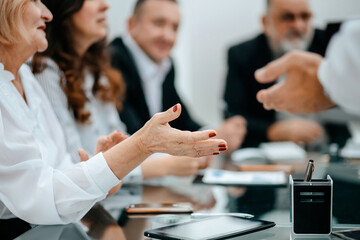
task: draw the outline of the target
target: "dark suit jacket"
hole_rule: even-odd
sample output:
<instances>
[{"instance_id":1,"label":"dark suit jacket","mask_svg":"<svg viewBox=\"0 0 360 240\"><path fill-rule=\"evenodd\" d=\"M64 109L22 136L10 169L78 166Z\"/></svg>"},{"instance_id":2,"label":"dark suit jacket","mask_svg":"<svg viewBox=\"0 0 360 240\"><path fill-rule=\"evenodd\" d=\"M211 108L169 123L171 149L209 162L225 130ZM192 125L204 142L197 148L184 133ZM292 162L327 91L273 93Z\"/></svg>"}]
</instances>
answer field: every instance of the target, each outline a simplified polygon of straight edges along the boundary
<instances>
[{"instance_id":1,"label":"dark suit jacket","mask_svg":"<svg viewBox=\"0 0 360 240\"><path fill-rule=\"evenodd\" d=\"M115 68L121 71L124 79L127 85L127 91L123 109L120 115L122 121L126 124L128 132L132 134L141 128L150 118L149 110L145 98L140 76L136 65L129 49L124 44L121 38L116 38L111 44L110 49L112 56L112 63ZM163 111L168 109L178 103L182 104L182 112L180 117L169 124L173 127L182 130L197 131L201 126L191 118L185 106L181 100L175 88L175 71L173 63L171 69L167 75L162 87L162 92L163 96L162 99Z\"/></svg>"},{"instance_id":2,"label":"dark suit jacket","mask_svg":"<svg viewBox=\"0 0 360 240\"><path fill-rule=\"evenodd\" d=\"M260 84L255 80L254 75L256 70L263 67L268 63L273 60L273 57L265 34L261 34L253 39L235 46L231 47L228 53L228 73L226 83L224 99L227 104L224 114L226 118L236 115L241 115L247 119L248 132L242 147L257 147L259 143L268 141L266 134L268 127L276 121L275 111L268 111L264 109L262 105L257 101L256 96L257 92L274 84ZM319 54L323 56L326 50L327 38L325 32L316 29L309 51Z\"/></svg>"}]
</instances>

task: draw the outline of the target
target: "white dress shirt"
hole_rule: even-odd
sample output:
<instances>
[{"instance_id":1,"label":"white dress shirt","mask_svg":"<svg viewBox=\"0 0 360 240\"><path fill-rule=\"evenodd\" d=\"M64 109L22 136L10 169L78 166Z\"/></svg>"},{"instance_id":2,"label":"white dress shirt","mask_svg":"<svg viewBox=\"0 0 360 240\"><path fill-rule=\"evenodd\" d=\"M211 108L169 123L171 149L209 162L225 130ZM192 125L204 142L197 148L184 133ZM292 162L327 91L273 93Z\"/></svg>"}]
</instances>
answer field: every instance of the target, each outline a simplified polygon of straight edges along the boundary
<instances>
[{"instance_id":1,"label":"white dress shirt","mask_svg":"<svg viewBox=\"0 0 360 240\"><path fill-rule=\"evenodd\" d=\"M133 57L138 71L141 79L146 102L148 106L149 112L151 117L155 114L162 111L162 85L165 79L171 68L171 62L169 58L165 59L159 64L157 64L146 55L146 54L131 37L128 33L124 38L124 43L130 51Z\"/></svg>"},{"instance_id":2,"label":"white dress shirt","mask_svg":"<svg viewBox=\"0 0 360 240\"><path fill-rule=\"evenodd\" d=\"M95 203L105 198L111 188L120 182L110 169L101 153L85 162L74 164L67 150L63 132L59 123L45 94L33 75L28 66L24 65L20 68L19 73L25 92L27 103L26 103L13 84L14 75L4 70L3 64L0 64L0 201L0 219L18 217L32 224L63 224L80 220Z\"/></svg>"},{"instance_id":3,"label":"white dress shirt","mask_svg":"<svg viewBox=\"0 0 360 240\"><path fill-rule=\"evenodd\" d=\"M318 75L321 82L326 92L332 100L342 108L352 114L360 115L360 34L360 20L354 20L344 24L339 33L335 36L333 38L326 53L326 56L319 68Z\"/></svg>"},{"instance_id":4,"label":"white dress shirt","mask_svg":"<svg viewBox=\"0 0 360 240\"><path fill-rule=\"evenodd\" d=\"M92 93L92 89L94 82L94 76L88 72L86 73L84 82L85 92L88 101L85 106L85 109L91 113L89 123L80 123L76 121L73 111L69 109L67 98L60 84L61 77L65 74L59 69L57 64L52 60L48 58L46 62L47 67L39 74L35 75L47 96L53 108L61 126L65 134L66 145L72 157L74 163L78 163L80 160L78 153L78 149L82 148L87 151L90 156L95 152L97 140L101 136L107 136L118 129L121 133L126 134L126 127L121 121L117 109L113 103L107 103L97 99ZM141 166L138 166L124 178L124 183L139 183L143 181ZM107 79L103 76L100 80L103 84L107 84Z\"/></svg>"}]
</instances>

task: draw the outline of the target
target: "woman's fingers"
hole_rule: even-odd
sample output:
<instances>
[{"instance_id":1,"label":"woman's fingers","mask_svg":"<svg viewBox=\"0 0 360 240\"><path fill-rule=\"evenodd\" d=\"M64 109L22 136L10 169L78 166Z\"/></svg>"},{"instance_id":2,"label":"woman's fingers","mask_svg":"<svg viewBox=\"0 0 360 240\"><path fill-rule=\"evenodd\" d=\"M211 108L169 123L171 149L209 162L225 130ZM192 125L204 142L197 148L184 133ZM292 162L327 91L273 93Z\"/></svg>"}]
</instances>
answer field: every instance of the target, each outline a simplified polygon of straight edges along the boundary
<instances>
[{"instance_id":1,"label":"woman's fingers","mask_svg":"<svg viewBox=\"0 0 360 240\"><path fill-rule=\"evenodd\" d=\"M127 139L129 136L130 135L124 134L126 135L122 135L122 136L118 143L123 141Z\"/></svg>"},{"instance_id":2,"label":"woman's fingers","mask_svg":"<svg viewBox=\"0 0 360 240\"><path fill-rule=\"evenodd\" d=\"M158 113L154 115L154 119L160 123L160 124L164 125L176 119L180 116L181 112L181 104L176 104L176 105L164 112Z\"/></svg>"},{"instance_id":3,"label":"woman's fingers","mask_svg":"<svg viewBox=\"0 0 360 240\"><path fill-rule=\"evenodd\" d=\"M193 157L200 157L212 155L217 155L227 150L227 144L224 140L218 139L208 139L210 140L202 141L190 144L183 144L182 147L183 152L179 152L175 154L181 155L184 154L182 155Z\"/></svg>"},{"instance_id":4,"label":"woman's fingers","mask_svg":"<svg viewBox=\"0 0 360 240\"><path fill-rule=\"evenodd\" d=\"M113 145L115 145L121 142L127 138L129 136L127 135L123 135L121 131L116 131L112 133L109 137L111 138Z\"/></svg>"},{"instance_id":5,"label":"woman's fingers","mask_svg":"<svg viewBox=\"0 0 360 240\"><path fill-rule=\"evenodd\" d=\"M168 123L177 118L178 118L181 112L181 105L177 104L172 108L164 112L156 114L141 130L134 134L139 136L140 147L145 151L151 154L157 152L168 153L175 156L180 156L199 157L203 156L216 155L223 151L227 150L228 146L225 140L219 139L213 139L217 134L215 130L210 130L194 132L178 130L170 127Z\"/></svg>"},{"instance_id":6,"label":"woman's fingers","mask_svg":"<svg viewBox=\"0 0 360 240\"><path fill-rule=\"evenodd\" d=\"M164 151L173 155L180 156L199 157L213 155L217 155L224 151L228 150L228 145L226 141L222 139L215 139L216 133L214 130L210 130L194 132L184 131L173 129L174 131L171 138L168 138L164 146L166 146Z\"/></svg>"},{"instance_id":7,"label":"woman's fingers","mask_svg":"<svg viewBox=\"0 0 360 240\"><path fill-rule=\"evenodd\" d=\"M100 152L105 152L117 144L121 142L127 138L129 136L127 135L123 135L121 131L116 131L114 132L108 136L103 136L99 137L97 143L95 153L96 154Z\"/></svg>"},{"instance_id":8,"label":"woman's fingers","mask_svg":"<svg viewBox=\"0 0 360 240\"><path fill-rule=\"evenodd\" d=\"M95 154L99 153L100 152L104 152L106 151L111 147L112 143L112 139L109 137L105 136L101 136L100 138L99 136L96 146Z\"/></svg>"},{"instance_id":9,"label":"woman's fingers","mask_svg":"<svg viewBox=\"0 0 360 240\"><path fill-rule=\"evenodd\" d=\"M87 152L83 149L79 149L78 152L80 159L81 162L86 161L89 159L89 156Z\"/></svg>"},{"instance_id":10,"label":"woman's fingers","mask_svg":"<svg viewBox=\"0 0 360 240\"><path fill-rule=\"evenodd\" d=\"M223 152L221 151L226 151L228 147L227 142L221 139L216 139L212 140L208 139L210 140L201 141L189 144L188 145L198 150L204 150L211 149L213 150Z\"/></svg>"},{"instance_id":11,"label":"woman's fingers","mask_svg":"<svg viewBox=\"0 0 360 240\"><path fill-rule=\"evenodd\" d=\"M193 143L201 141L207 140L216 136L217 136L217 134L215 130L209 130L193 132L187 131L182 131L178 130L178 132L176 135L178 139L178 142L189 143Z\"/></svg>"}]
</instances>

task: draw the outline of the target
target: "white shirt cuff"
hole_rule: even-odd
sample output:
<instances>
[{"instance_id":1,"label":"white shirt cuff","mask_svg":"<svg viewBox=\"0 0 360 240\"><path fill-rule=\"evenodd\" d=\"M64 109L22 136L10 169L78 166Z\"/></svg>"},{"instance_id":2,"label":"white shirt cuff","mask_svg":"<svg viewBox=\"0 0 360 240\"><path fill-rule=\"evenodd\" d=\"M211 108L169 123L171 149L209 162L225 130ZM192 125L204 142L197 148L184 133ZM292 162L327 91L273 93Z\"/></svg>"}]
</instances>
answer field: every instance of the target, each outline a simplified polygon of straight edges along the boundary
<instances>
[{"instance_id":1,"label":"white shirt cuff","mask_svg":"<svg viewBox=\"0 0 360 240\"><path fill-rule=\"evenodd\" d=\"M106 193L113 187L120 183L121 181L117 178L108 165L102 153L98 153L98 154L88 160L88 161L84 162L89 174L93 180L101 190L105 193Z\"/></svg>"}]
</instances>

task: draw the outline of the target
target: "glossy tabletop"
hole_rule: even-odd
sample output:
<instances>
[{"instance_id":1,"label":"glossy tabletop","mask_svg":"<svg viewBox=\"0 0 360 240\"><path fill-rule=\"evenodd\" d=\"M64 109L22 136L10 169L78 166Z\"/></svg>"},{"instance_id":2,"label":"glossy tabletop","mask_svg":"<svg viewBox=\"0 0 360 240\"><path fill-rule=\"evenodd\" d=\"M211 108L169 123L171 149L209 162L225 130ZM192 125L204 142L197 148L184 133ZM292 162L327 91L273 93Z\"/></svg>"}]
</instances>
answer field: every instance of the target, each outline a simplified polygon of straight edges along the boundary
<instances>
[{"instance_id":1,"label":"glossy tabletop","mask_svg":"<svg viewBox=\"0 0 360 240\"><path fill-rule=\"evenodd\" d=\"M117 194L110 197L94 207L84 218L80 223L63 226L38 226L22 235L17 239L125 239L130 240L145 239L143 231L176 223L191 221L190 215L184 215L128 216L123 210L131 203L167 203L188 202L192 204L195 212L215 213L228 212L244 212L252 214L257 218L275 222L276 227L232 239L304 239L291 235L290 213L290 187L278 188L267 188L255 187L251 188L215 186L192 184L192 178L181 178L169 177L165 180L148 185L123 186ZM307 156L314 159L316 166L314 178L324 178L329 173L334 181L333 230L339 230L355 228L360 228L360 198L359 163L350 161L340 162L329 162L327 157L319 154ZM301 178L306 167L306 161L294 165L295 171L292 176ZM338 239L332 236L316 237L309 239ZM217 166L229 168L229 162L225 161Z\"/></svg>"}]
</instances>

